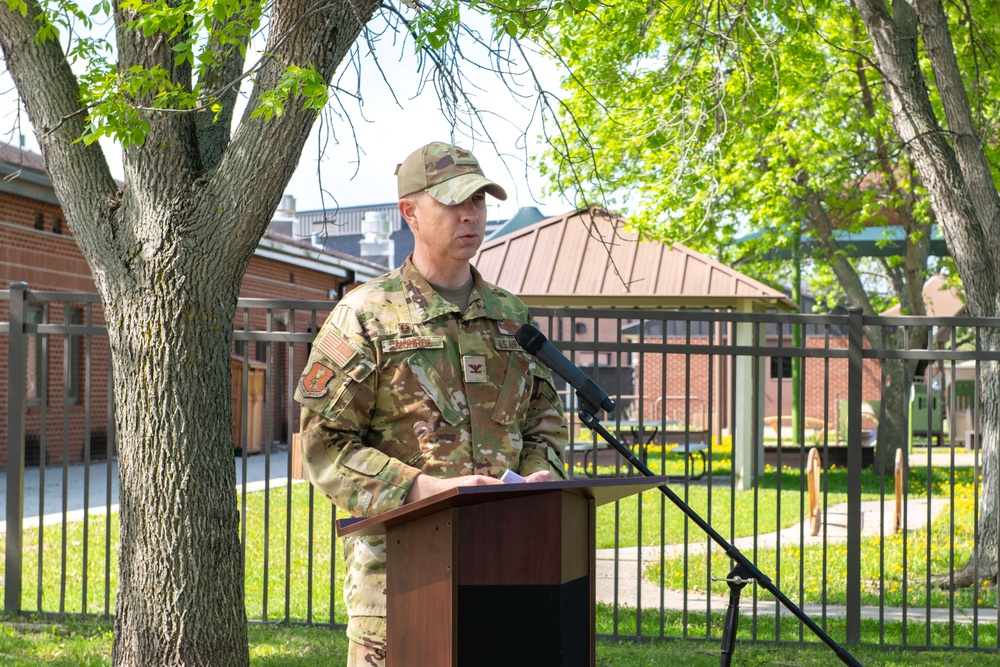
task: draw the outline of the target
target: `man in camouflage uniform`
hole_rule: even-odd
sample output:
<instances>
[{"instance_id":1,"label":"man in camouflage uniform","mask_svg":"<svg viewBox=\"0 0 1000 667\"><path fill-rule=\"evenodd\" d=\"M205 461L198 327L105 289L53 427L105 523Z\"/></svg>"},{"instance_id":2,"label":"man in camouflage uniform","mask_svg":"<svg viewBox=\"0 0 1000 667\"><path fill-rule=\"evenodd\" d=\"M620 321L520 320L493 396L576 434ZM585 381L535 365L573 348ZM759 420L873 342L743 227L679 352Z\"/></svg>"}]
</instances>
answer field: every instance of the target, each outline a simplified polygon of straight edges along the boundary
<instances>
[{"instance_id":1,"label":"man in camouflage uniform","mask_svg":"<svg viewBox=\"0 0 1000 667\"><path fill-rule=\"evenodd\" d=\"M472 153L452 145L433 142L410 155L397 169L400 212L413 231L416 249L400 268L352 291L338 304L318 334L295 396L302 405L301 440L305 464L313 484L339 507L358 517L372 516L459 485L496 483L505 470L517 472L531 482L566 479L562 456L567 437L563 408L549 371L518 347L513 334L530 317L525 304L508 292L485 282L470 263L483 240L486 220L485 193L506 200L504 189L486 178ZM348 665L383 665L385 654L385 536L345 539L346 576L344 585L350 643Z\"/></svg>"}]
</instances>

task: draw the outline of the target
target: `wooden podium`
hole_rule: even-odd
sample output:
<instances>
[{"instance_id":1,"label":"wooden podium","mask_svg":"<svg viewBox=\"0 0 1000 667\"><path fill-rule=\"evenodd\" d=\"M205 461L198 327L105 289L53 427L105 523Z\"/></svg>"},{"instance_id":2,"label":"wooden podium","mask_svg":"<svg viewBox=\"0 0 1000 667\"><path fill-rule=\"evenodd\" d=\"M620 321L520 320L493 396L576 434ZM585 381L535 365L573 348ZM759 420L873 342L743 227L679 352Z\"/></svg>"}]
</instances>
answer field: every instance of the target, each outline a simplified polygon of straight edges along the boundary
<instances>
[{"instance_id":1,"label":"wooden podium","mask_svg":"<svg viewBox=\"0 0 1000 667\"><path fill-rule=\"evenodd\" d=\"M387 667L511 667L576 667L595 664L595 507L666 483L664 476L460 487L368 519L342 519L337 522L338 536L387 534Z\"/></svg>"}]
</instances>

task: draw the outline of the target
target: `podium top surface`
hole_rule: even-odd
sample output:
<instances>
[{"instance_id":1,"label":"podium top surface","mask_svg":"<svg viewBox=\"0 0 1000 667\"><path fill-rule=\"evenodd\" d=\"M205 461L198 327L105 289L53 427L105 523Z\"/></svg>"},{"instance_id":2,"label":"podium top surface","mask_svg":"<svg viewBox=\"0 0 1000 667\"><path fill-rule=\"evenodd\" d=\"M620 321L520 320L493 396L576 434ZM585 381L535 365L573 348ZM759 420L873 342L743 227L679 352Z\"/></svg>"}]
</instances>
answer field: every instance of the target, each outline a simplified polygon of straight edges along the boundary
<instances>
[{"instance_id":1,"label":"podium top surface","mask_svg":"<svg viewBox=\"0 0 1000 667\"><path fill-rule=\"evenodd\" d=\"M667 483L669 479L664 476L594 479L531 483L503 484L458 487L373 517L339 519L336 523L338 537L383 534L387 529L446 509L558 491L593 499L597 506L620 500L633 494L652 489Z\"/></svg>"}]
</instances>

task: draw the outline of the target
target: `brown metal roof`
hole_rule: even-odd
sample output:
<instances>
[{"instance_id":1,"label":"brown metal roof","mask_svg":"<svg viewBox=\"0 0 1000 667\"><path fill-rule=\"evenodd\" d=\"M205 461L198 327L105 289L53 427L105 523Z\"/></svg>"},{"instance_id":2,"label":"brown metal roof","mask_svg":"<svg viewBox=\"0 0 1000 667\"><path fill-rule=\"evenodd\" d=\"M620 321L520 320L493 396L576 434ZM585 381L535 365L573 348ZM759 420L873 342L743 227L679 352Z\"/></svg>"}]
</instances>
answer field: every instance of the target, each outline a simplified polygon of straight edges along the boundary
<instances>
[{"instance_id":1,"label":"brown metal roof","mask_svg":"<svg viewBox=\"0 0 1000 667\"><path fill-rule=\"evenodd\" d=\"M928 278L923 287L922 292L927 316L934 317L952 317L964 314L965 305L961 293L955 288L948 285L946 279L938 273ZM897 304L880 313L884 316L899 316L901 312L901 306Z\"/></svg>"},{"instance_id":2,"label":"brown metal roof","mask_svg":"<svg viewBox=\"0 0 1000 667\"><path fill-rule=\"evenodd\" d=\"M527 305L554 307L572 306L668 308L733 308L743 311L773 309L796 310L794 302L785 295L679 243L668 245L652 241L639 241L636 233L624 230L625 219L596 207L549 218L484 244L472 261L484 278L518 295Z\"/></svg>"}]
</instances>

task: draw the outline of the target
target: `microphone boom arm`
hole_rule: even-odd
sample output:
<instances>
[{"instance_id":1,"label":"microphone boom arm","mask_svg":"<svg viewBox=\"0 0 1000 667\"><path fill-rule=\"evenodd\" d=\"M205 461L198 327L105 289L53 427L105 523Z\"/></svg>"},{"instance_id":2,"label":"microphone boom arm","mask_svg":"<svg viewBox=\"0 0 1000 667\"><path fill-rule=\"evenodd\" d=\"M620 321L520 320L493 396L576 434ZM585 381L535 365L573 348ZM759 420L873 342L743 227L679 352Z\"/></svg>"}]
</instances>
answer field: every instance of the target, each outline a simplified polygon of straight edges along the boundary
<instances>
[{"instance_id":1,"label":"microphone boom arm","mask_svg":"<svg viewBox=\"0 0 1000 667\"><path fill-rule=\"evenodd\" d=\"M828 646L843 663L852 667L862 667L861 663L831 637L794 603L737 548L730 543L665 484L657 487L661 492L722 549L734 564L733 574L726 579L730 589L730 601L726 617L727 626L724 632L720 667L726 667L731 664L738 619L739 592L748 580L754 580L777 599L781 604ZM648 478L656 475L624 445L605 429L591 411L582 408L578 413L580 420L592 430L596 432L634 467Z\"/></svg>"}]
</instances>

